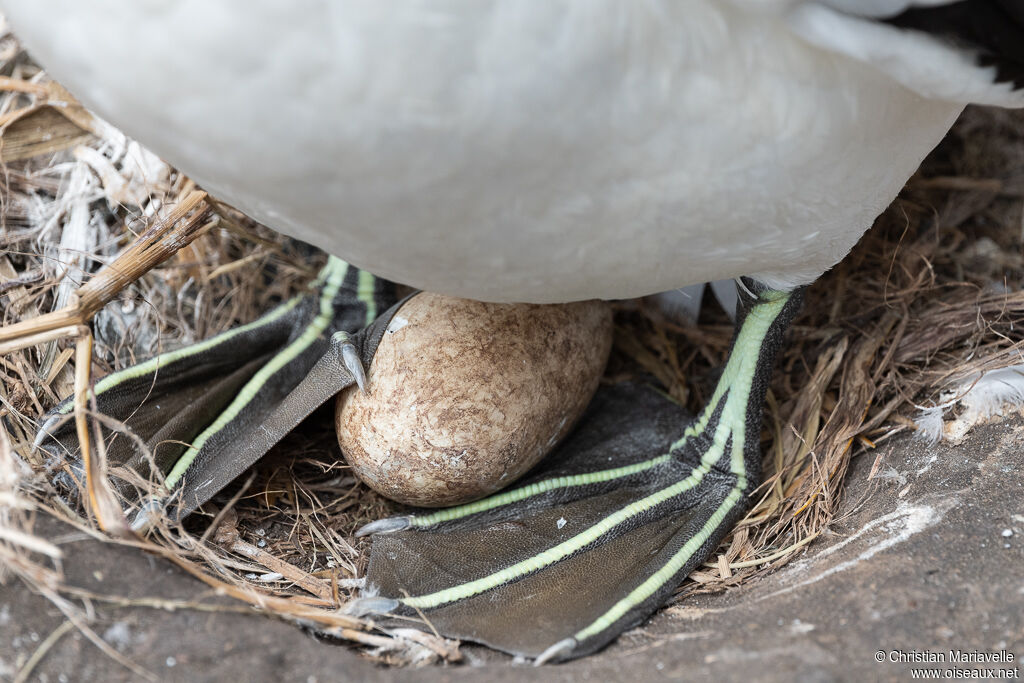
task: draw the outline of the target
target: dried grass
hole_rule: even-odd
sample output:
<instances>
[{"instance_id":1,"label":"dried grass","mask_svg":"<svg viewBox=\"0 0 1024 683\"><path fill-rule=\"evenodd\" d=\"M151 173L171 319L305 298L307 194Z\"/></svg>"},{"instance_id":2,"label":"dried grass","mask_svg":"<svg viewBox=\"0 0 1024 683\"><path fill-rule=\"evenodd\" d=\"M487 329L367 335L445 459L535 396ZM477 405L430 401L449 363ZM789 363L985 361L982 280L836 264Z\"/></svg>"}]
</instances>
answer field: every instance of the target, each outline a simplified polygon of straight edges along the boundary
<instances>
[{"instance_id":1,"label":"dried grass","mask_svg":"<svg viewBox=\"0 0 1024 683\"><path fill-rule=\"evenodd\" d=\"M56 463L44 462L30 447L39 415L74 390L76 368L81 386L84 363L75 361L75 339L93 338L91 373L94 378L169 348L195 342L251 318L304 287L322 257L218 204L189 213L205 234L158 265L151 264L103 289L96 273L145 236L180 225L165 218L195 190L190 181L109 126L92 118L31 63L10 34L0 35L0 304L2 311L3 338L20 337L22 347L0 356L0 584L18 577L46 596L100 647L82 604L89 600L141 605L145 600L89 595L64 582L59 548L32 533L34 517L45 511L108 543L131 544L163 557L250 609L315 627L382 663L407 665L460 660L458 644L419 630L390 629L342 613L366 568L368 543L353 536L359 526L398 509L357 482L339 459L329 415L318 414L183 526L160 527L147 541L101 533L95 522L64 504L48 482ZM848 258L809 290L804 310L794 325L771 390L763 439L765 482L758 491L758 503L711 560L680 589L679 596L733 587L787 563L836 518L850 460L913 426L907 416L936 397L943 384L971 372L1020 362L1024 308L1021 207L1024 194L1024 118L1013 113L973 111ZM668 394L695 412L707 397L728 347L732 325L711 310L700 327L678 327L641 308L622 305L608 380L649 376ZM229 609L197 600L179 608ZM90 286L105 293L90 300ZM24 344L26 325L36 335Z\"/></svg>"}]
</instances>

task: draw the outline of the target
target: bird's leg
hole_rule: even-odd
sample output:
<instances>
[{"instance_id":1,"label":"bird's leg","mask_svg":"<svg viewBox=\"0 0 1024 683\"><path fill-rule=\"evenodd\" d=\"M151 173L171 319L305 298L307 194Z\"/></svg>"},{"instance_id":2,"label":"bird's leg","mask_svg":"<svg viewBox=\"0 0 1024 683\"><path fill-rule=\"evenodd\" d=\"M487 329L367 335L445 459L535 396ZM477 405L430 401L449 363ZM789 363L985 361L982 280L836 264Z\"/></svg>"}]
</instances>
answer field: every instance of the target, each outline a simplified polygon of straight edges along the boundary
<instances>
[{"instance_id":1,"label":"bird's leg","mask_svg":"<svg viewBox=\"0 0 1024 683\"><path fill-rule=\"evenodd\" d=\"M681 410L654 392L631 384L603 390L573 435L521 486L482 500L451 509L372 522L360 533L376 533L366 582L373 596L356 606L414 614L421 611L434 627L451 636L480 641L501 649L547 660L571 658L593 652L661 606L692 569L707 558L747 508L749 494L759 481L761 412L774 358L801 298L800 293L771 291L749 280L740 285L741 299L732 350L712 397L703 412L680 433Z\"/></svg>"},{"instance_id":2,"label":"bird's leg","mask_svg":"<svg viewBox=\"0 0 1024 683\"><path fill-rule=\"evenodd\" d=\"M132 479L156 478L154 499L143 504L135 525L142 528L166 507L173 517L185 516L241 473L313 410L348 384L365 382L362 364L368 363L376 346L373 334L381 326L370 324L388 317L395 299L394 286L332 256L305 296L294 297L257 320L191 346L178 349L104 377L93 386L99 412L121 424L130 435L107 432L109 463L126 477L114 480L125 498L136 497ZM51 411L40 428L37 443L64 460L66 455L75 478L77 439L73 424L66 419L72 408L70 398Z\"/></svg>"}]
</instances>

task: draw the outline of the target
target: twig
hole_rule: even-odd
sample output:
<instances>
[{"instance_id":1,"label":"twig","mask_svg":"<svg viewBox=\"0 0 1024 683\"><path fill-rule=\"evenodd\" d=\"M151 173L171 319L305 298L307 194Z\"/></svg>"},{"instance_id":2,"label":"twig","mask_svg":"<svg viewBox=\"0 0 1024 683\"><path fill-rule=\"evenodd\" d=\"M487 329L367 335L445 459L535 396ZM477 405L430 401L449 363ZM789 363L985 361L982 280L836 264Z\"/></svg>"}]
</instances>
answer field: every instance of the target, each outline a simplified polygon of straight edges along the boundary
<instances>
[{"instance_id":1,"label":"twig","mask_svg":"<svg viewBox=\"0 0 1024 683\"><path fill-rule=\"evenodd\" d=\"M47 652L70 630L75 626L70 620L66 620L50 633L36 649L24 665L17 673L13 680L13 683L23 683L27 680L37 664L41 661Z\"/></svg>"},{"instance_id":2,"label":"twig","mask_svg":"<svg viewBox=\"0 0 1024 683\"><path fill-rule=\"evenodd\" d=\"M231 550L258 562L271 571L276 572L294 582L311 593L324 600L332 601L332 592L330 586L324 582L313 577L294 566L253 545L241 540L237 540L231 546Z\"/></svg>"},{"instance_id":3,"label":"twig","mask_svg":"<svg viewBox=\"0 0 1024 683\"><path fill-rule=\"evenodd\" d=\"M60 548L45 540L28 533L4 526L0 526L0 541L2 541L25 548L27 550L48 556L52 559L59 559L64 555Z\"/></svg>"},{"instance_id":4,"label":"twig","mask_svg":"<svg viewBox=\"0 0 1024 683\"><path fill-rule=\"evenodd\" d=\"M63 309L0 328L0 347L5 353L32 345L41 333L85 324L95 313L112 300L127 286L214 226L217 221L211 218L211 209L205 204L206 192L194 191L182 199L166 217L149 228L110 264L101 270L76 292L76 301Z\"/></svg>"},{"instance_id":5,"label":"twig","mask_svg":"<svg viewBox=\"0 0 1024 683\"><path fill-rule=\"evenodd\" d=\"M34 95L40 97L47 98L50 93L49 89L46 85L7 76L0 76L0 90L12 92L20 92Z\"/></svg>"},{"instance_id":6,"label":"twig","mask_svg":"<svg viewBox=\"0 0 1024 683\"><path fill-rule=\"evenodd\" d=\"M94 514L101 529L120 537L129 537L132 533L123 512L106 480L105 471L105 461L101 435L97 440L97 453L95 458L92 452L87 417L87 407L92 351L92 335L87 327L82 326L76 348L74 418L85 475L85 486L90 511Z\"/></svg>"}]
</instances>

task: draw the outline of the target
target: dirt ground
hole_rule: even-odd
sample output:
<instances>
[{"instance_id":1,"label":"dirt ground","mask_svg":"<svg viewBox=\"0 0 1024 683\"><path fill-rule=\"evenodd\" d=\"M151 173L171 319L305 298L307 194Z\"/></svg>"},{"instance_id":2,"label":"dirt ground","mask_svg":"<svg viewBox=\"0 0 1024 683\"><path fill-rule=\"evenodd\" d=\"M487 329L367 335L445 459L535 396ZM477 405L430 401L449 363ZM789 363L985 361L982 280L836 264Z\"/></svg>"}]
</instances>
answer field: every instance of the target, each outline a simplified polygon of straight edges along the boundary
<instances>
[{"instance_id":1,"label":"dirt ground","mask_svg":"<svg viewBox=\"0 0 1024 683\"><path fill-rule=\"evenodd\" d=\"M538 670L482 648L465 648L465 665L416 669L382 669L343 646L320 642L312 635L285 623L250 614L229 600L211 597L203 585L164 562L130 549L101 544L52 521L41 520L40 528L67 553L68 582L103 595L160 597L187 603L172 611L151 605L119 605L94 599L97 633L118 652L164 681L192 681L475 680L621 681L679 679L798 681L867 680L911 680L912 668L939 667L939 676L960 677L969 668L1019 679L1024 653L1024 422L1020 417L979 427L960 446L929 445L907 436L856 459L850 474L843 512L827 537L811 544L801 558L774 574L724 594L696 596L664 611L596 656ZM51 603L15 582L0 589L0 678L9 679L65 620ZM74 628L66 628L33 670L32 681L135 681L136 676L101 651ZM982 664L949 663L949 651L992 653L1014 661ZM900 654L921 659L941 652L945 664L899 663ZM223 605L238 612L204 611L186 604Z\"/></svg>"}]
</instances>

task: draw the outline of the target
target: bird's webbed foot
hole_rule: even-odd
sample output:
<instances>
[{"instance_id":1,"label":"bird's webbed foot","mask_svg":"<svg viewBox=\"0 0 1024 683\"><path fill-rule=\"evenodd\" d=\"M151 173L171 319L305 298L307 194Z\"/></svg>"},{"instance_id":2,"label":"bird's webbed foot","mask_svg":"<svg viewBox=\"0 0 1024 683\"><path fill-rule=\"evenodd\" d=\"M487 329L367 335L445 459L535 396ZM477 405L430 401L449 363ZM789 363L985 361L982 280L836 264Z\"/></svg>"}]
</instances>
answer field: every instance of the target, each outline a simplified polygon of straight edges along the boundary
<instances>
[{"instance_id":1,"label":"bird's webbed foot","mask_svg":"<svg viewBox=\"0 0 1024 683\"><path fill-rule=\"evenodd\" d=\"M395 287L332 256L306 295L293 298L254 321L198 343L163 354L100 379L93 387L97 408L103 422L111 480L129 505L140 505L134 525L141 528L163 511L178 519L194 510L257 460L300 421L345 386L365 382L364 366L369 363L383 330L395 308ZM72 399L67 399L50 411L40 427L36 443L67 463L63 483L73 490L84 475L72 416ZM153 498L143 503L138 499L147 479Z\"/></svg>"},{"instance_id":2,"label":"bird's webbed foot","mask_svg":"<svg viewBox=\"0 0 1024 683\"><path fill-rule=\"evenodd\" d=\"M759 438L762 404L773 359L786 326L796 310L799 296L761 289L752 296L745 285L733 348L711 400L697 419L688 421L682 409L651 389L631 383L602 388L574 433L527 480L505 492L459 507L373 522L359 532L375 534L367 577L369 607L422 616L443 634L472 640L543 661L573 658L595 651L662 605L692 569L705 560L747 509L749 493L759 481Z\"/></svg>"}]
</instances>

